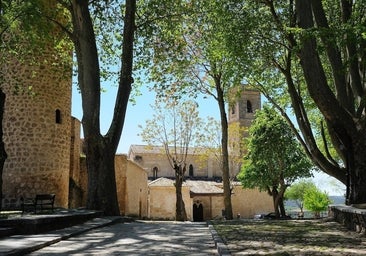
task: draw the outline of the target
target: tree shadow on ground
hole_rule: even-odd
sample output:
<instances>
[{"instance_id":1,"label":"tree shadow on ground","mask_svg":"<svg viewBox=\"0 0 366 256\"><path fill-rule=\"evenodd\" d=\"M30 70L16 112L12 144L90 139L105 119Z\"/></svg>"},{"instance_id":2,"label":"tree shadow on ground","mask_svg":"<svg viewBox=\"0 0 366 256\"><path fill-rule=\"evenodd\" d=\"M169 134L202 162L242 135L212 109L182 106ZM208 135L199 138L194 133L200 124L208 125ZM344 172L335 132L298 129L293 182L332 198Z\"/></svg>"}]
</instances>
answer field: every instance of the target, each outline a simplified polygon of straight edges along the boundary
<instances>
[{"instance_id":1,"label":"tree shadow on ground","mask_svg":"<svg viewBox=\"0 0 366 256\"><path fill-rule=\"evenodd\" d=\"M218 233L226 244L233 255L237 254L246 255L364 255L366 251L366 238L347 230L342 226L335 222L328 222L317 220L237 220L221 222L215 221L213 224Z\"/></svg>"}]
</instances>

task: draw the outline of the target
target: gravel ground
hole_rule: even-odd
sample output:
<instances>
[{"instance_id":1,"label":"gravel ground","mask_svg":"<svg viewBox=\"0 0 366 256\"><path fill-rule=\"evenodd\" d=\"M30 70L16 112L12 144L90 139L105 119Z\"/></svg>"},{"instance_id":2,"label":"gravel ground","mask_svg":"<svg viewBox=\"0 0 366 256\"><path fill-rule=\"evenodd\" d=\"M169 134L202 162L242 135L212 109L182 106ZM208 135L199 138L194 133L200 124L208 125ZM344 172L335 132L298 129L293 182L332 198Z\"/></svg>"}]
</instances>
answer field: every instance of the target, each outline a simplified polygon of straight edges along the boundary
<instances>
[{"instance_id":1,"label":"gravel ground","mask_svg":"<svg viewBox=\"0 0 366 256\"><path fill-rule=\"evenodd\" d=\"M233 255L366 255L366 236L353 232L349 231L344 227L337 223L332 221L318 220L234 220L232 221L214 221L212 224L232 254Z\"/></svg>"}]
</instances>

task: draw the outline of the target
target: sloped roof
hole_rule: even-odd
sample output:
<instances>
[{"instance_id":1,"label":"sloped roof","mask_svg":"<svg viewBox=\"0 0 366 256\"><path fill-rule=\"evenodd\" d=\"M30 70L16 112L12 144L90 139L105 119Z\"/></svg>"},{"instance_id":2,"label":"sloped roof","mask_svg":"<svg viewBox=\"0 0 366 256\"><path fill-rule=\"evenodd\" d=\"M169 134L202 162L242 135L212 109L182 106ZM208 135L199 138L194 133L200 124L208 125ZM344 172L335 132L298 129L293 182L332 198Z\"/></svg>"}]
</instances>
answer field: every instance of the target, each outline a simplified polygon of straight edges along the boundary
<instances>
[{"instance_id":1,"label":"sloped roof","mask_svg":"<svg viewBox=\"0 0 366 256\"><path fill-rule=\"evenodd\" d=\"M189 186L190 188L190 193L193 194L197 195L222 194L224 190L220 187L221 183L219 183L211 181L193 180L186 180L183 184L183 186ZM153 187L156 186L168 186L166 187L174 186L174 181L175 180L162 177L150 182L148 185Z\"/></svg>"},{"instance_id":2,"label":"sloped roof","mask_svg":"<svg viewBox=\"0 0 366 256\"><path fill-rule=\"evenodd\" d=\"M219 187L220 183L215 182L211 181L193 180L188 180L185 182L190 188L190 192L193 194L198 194L202 195L207 194L221 194L223 193L223 189Z\"/></svg>"},{"instance_id":3,"label":"sloped roof","mask_svg":"<svg viewBox=\"0 0 366 256\"><path fill-rule=\"evenodd\" d=\"M165 154L165 150L163 146L159 146L141 145L131 145L129 151L134 153L135 154ZM188 149L188 154L194 155L201 154L202 154L208 150L206 148L190 147ZM168 147L172 150L174 148L172 147Z\"/></svg>"},{"instance_id":4,"label":"sloped roof","mask_svg":"<svg viewBox=\"0 0 366 256\"><path fill-rule=\"evenodd\" d=\"M174 186L174 182L175 182L174 180L162 177L159 178L148 183L148 186Z\"/></svg>"}]
</instances>

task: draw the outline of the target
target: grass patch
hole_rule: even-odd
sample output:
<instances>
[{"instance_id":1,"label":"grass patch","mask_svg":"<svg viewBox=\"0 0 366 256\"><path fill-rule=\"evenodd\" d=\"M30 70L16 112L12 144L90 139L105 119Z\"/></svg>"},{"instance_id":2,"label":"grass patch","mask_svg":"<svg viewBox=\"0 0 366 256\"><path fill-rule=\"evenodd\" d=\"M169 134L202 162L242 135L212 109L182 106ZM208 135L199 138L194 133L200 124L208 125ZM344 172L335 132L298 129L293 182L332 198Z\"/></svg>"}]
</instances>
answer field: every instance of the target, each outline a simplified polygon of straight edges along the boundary
<instances>
[{"instance_id":1,"label":"grass patch","mask_svg":"<svg viewBox=\"0 0 366 256\"><path fill-rule=\"evenodd\" d=\"M354 232L349 231L344 227L335 222L329 222L318 220L234 220L232 221L213 221L212 224L220 236L227 245L232 254L249 255L362 255L366 250L366 238L361 236Z\"/></svg>"}]
</instances>

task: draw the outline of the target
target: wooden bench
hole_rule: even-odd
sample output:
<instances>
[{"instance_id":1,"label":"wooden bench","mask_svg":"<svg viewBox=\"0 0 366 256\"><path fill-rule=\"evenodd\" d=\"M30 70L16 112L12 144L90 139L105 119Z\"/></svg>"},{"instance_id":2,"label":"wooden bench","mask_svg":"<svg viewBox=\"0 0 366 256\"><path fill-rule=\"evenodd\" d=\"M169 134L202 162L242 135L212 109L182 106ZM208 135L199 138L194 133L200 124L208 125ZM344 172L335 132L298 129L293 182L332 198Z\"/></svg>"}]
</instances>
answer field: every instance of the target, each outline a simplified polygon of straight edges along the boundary
<instances>
[{"instance_id":1,"label":"wooden bench","mask_svg":"<svg viewBox=\"0 0 366 256\"><path fill-rule=\"evenodd\" d=\"M37 194L35 198L33 199L23 199L23 200L21 205L23 214L25 210L30 207L34 209L34 213L37 213L37 208L41 209L39 210L41 211L51 209L53 213L54 209L55 194Z\"/></svg>"}]
</instances>

